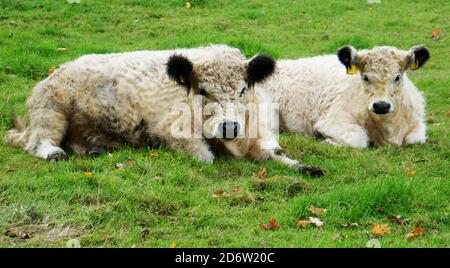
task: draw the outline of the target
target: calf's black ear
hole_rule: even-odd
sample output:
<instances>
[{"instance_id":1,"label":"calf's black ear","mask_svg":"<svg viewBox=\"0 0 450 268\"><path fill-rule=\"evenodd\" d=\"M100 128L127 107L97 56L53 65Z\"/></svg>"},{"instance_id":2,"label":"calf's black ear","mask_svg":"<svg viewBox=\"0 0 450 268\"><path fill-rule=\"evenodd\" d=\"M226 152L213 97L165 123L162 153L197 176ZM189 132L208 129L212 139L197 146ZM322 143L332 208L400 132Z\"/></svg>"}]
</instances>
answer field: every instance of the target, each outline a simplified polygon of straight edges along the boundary
<instances>
[{"instance_id":1,"label":"calf's black ear","mask_svg":"<svg viewBox=\"0 0 450 268\"><path fill-rule=\"evenodd\" d=\"M342 47L337 50L337 55L340 62L346 67L348 75L349 74L354 74L358 71L357 62L358 54L355 48L349 45L347 45Z\"/></svg>"},{"instance_id":2,"label":"calf's black ear","mask_svg":"<svg viewBox=\"0 0 450 268\"><path fill-rule=\"evenodd\" d=\"M188 94L192 85L193 67L193 63L188 59L185 56L174 54L169 59L167 63L166 70L167 73L170 78L186 88Z\"/></svg>"},{"instance_id":3,"label":"calf's black ear","mask_svg":"<svg viewBox=\"0 0 450 268\"><path fill-rule=\"evenodd\" d=\"M427 62L431 55L428 49L423 45L419 45L411 48L408 52L406 59L406 69L416 70L422 66Z\"/></svg>"},{"instance_id":4,"label":"calf's black ear","mask_svg":"<svg viewBox=\"0 0 450 268\"><path fill-rule=\"evenodd\" d=\"M271 57L266 55L259 55L251 59L247 67L247 83L250 88L256 83L264 81L268 77L273 74L274 70L275 70L276 64L275 60Z\"/></svg>"}]
</instances>

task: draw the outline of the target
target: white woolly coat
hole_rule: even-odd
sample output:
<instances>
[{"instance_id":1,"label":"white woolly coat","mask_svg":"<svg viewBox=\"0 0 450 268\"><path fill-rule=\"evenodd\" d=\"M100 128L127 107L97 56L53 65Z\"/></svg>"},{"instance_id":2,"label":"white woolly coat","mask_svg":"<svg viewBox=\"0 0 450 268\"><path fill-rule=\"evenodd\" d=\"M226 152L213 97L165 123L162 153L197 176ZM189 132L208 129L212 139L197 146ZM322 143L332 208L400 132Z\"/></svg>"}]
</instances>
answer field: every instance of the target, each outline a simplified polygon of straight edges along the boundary
<instances>
[{"instance_id":1,"label":"white woolly coat","mask_svg":"<svg viewBox=\"0 0 450 268\"><path fill-rule=\"evenodd\" d=\"M399 94L395 112L385 115L377 115L368 111L369 98L363 91L360 75L348 75L345 68L334 54L293 60L277 60L277 72L261 86L271 92L273 101L280 104L280 126L282 132L296 132L319 137L330 143L358 147L366 147L371 143L377 145L390 144L401 145L425 141L426 126L424 121L425 111L425 102L422 94L407 77L406 72L403 76L402 88Z\"/></svg>"}]
</instances>

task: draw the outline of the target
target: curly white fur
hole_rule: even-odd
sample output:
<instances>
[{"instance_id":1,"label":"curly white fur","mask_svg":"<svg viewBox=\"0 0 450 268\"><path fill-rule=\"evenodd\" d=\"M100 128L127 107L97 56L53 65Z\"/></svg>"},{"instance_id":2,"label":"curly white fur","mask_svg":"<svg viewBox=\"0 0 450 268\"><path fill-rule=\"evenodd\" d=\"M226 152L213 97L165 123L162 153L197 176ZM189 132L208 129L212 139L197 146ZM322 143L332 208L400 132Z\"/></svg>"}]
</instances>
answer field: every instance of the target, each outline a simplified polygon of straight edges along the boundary
<instances>
[{"instance_id":1,"label":"curly white fur","mask_svg":"<svg viewBox=\"0 0 450 268\"><path fill-rule=\"evenodd\" d=\"M272 91L272 101L280 103L280 123L282 131L298 132L323 138L325 142L336 145L345 145L358 148L366 147L371 143L378 145L389 144L400 145L415 143L422 143L426 142L425 107L425 101L423 96L406 75L405 71L409 68L412 52L401 51L393 47L378 47L358 52L352 48L352 57L359 70L360 75L349 75L336 55L319 56L294 60L277 60L277 72L261 86ZM392 106L387 114L375 114L371 107L376 101L386 101ZM364 81L366 75L369 81ZM396 80L397 75L401 78Z\"/></svg>"}]
</instances>

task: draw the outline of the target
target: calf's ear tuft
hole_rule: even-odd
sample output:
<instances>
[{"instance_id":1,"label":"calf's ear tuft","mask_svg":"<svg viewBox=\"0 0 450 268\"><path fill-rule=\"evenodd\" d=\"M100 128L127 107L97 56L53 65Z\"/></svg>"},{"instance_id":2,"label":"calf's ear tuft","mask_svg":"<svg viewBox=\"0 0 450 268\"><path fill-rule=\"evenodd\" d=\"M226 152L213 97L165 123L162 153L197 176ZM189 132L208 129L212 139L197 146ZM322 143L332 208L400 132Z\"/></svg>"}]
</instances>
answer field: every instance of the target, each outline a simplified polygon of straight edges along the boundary
<instances>
[{"instance_id":1,"label":"calf's ear tuft","mask_svg":"<svg viewBox=\"0 0 450 268\"><path fill-rule=\"evenodd\" d=\"M406 59L406 69L416 70L422 66L427 62L431 55L428 49L423 45L419 45L411 48L408 52Z\"/></svg>"},{"instance_id":2,"label":"calf's ear tuft","mask_svg":"<svg viewBox=\"0 0 450 268\"><path fill-rule=\"evenodd\" d=\"M247 82L249 87L252 87L256 83L263 81L271 75L272 75L275 70L276 64L275 60L271 57L266 55L258 55L251 59L247 67Z\"/></svg>"},{"instance_id":3,"label":"calf's ear tuft","mask_svg":"<svg viewBox=\"0 0 450 268\"><path fill-rule=\"evenodd\" d=\"M347 45L342 47L337 50L337 55L340 62L346 67L348 75L349 74L354 74L358 71L357 64L357 60L358 54L355 48L349 45Z\"/></svg>"},{"instance_id":4,"label":"calf's ear tuft","mask_svg":"<svg viewBox=\"0 0 450 268\"><path fill-rule=\"evenodd\" d=\"M193 67L193 63L189 59L182 55L173 54L169 59L167 63L166 70L167 73L170 78L175 81L180 85L185 86L188 93L189 93L192 83Z\"/></svg>"}]
</instances>

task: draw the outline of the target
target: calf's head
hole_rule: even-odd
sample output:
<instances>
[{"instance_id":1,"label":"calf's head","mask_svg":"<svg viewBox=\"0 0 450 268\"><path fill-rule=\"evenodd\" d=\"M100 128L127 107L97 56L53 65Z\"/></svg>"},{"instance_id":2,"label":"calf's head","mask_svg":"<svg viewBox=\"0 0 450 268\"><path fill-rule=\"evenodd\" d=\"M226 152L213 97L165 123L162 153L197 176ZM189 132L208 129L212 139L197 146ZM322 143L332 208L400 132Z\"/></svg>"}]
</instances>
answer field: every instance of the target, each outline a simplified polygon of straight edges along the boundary
<instances>
[{"instance_id":1,"label":"calf's head","mask_svg":"<svg viewBox=\"0 0 450 268\"><path fill-rule=\"evenodd\" d=\"M262 55L256 56L250 60L247 60L243 57L236 57L224 55L219 55L211 57L200 58L193 62L181 55L172 55L167 64L167 73L171 79L184 87L188 94L192 92L196 96L201 99L201 105L203 109L203 136L210 139L232 140L243 135L245 126L245 116L248 103L253 101L253 88L256 83L261 82L271 75L275 68L275 62L271 57Z\"/></svg>"},{"instance_id":2,"label":"calf's head","mask_svg":"<svg viewBox=\"0 0 450 268\"><path fill-rule=\"evenodd\" d=\"M347 74L355 74L359 71L361 78L363 89L369 100L368 106L368 110L373 113L380 115L387 114L395 111L397 106L398 100L402 93L404 76L405 71L409 69L415 70L421 67L430 57L430 53L424 45L413 46L409 51L400 50L394 47L377 47L368 50L358 51L351 46L344 46L338 50L337 55L340 61L347 69Z\"/></svg>"}]
</instances>

